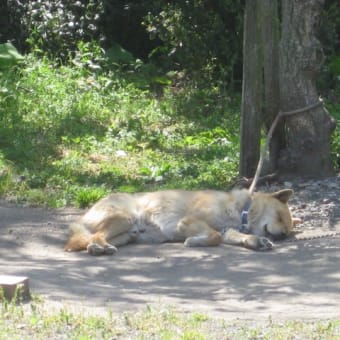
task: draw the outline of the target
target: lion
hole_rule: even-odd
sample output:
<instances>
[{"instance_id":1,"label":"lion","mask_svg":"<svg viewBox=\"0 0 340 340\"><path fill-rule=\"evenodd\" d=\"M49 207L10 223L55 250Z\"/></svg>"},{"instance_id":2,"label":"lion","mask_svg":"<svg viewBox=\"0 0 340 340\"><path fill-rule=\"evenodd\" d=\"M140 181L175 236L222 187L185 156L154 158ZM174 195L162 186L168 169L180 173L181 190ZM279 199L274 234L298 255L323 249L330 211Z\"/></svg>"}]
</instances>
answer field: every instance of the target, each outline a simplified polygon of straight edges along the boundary
<instances>
[{"instance_id":1,"label":"lion","mask_svg":"<svg viewBox=\"0 0 340 340\"><path fill-rule=\"evenodd\" d=\"M64 249L68 251L80 251L85 250L92 255L111 255L117 251L117 247L136 242L152 243L173 242L184 242L185 247L216 246L223 244L236 245L255 250L270 250L273 246L273 242L287 237L299 220L292 218L287 202L293 193L292 189L285 189L272 193L257 192L251 195L247 189L238 189L230 192L211 190L190 191L186 190L169 190L141 193L114 193L98 201L77 221L70 225L71 234Z\"/></svg>"}]
</instances>

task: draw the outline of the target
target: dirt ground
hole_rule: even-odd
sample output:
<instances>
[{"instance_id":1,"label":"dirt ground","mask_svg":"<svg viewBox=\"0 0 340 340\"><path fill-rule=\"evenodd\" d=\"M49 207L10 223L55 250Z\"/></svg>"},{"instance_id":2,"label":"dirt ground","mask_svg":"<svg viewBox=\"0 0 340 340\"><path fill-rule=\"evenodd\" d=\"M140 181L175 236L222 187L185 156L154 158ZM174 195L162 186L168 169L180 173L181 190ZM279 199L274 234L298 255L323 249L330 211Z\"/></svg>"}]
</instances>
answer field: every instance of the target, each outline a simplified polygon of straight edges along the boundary
<instances>
[{"instance_id":1,"label":"dirt ground","mask_svg":"<svg viewBox=\"0 0 340 340\"><path fill-rule=\"evenodd\" d=\"M120 248L116 255L104 257L92 257L85 253L64 253L63 246L68 235L68 226L82 211L70 208L57 210L22 207L0 201L0 274L29 276L31 293L39 295L52 306L66 305L70 309L98 313L108 310L115 312L132 311L144 309L146 305L175 305L180 310L205 313L227 319L254 320L321 319L340 318L340 236L277 244L271 252L256 252L226 245L212 248L186 248L181 244L133 245ZM291 204L293 212L306 220L299 230L309 232L340 231L339 176L331 180L320 182L286 183L279 186L293 186L297 194Z\"/></svg>"}]
</instances>

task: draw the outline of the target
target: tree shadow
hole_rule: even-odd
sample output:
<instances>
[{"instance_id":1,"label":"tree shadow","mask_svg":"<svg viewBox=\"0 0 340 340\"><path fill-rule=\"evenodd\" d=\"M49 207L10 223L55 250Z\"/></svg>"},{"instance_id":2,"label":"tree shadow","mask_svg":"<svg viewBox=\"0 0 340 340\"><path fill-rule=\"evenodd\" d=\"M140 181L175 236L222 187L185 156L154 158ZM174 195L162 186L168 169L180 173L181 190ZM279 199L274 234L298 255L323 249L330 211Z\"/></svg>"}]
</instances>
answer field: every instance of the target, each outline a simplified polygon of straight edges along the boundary
<instances>
[{"instance_id":1,"label":"tree shadow","mask_svg":"<svg viewBox=\"0 0 340 340\"><path fill-rule=\"evenodd\" d=\"M118 311L141 308L147 304L161 302L178 305L186 309L195 309L201 307L215 313L275 313L278 305L282 307L280 311L315 309L317 304L318 310L335 310L340 296L340 279L337 274L340 257L340 247L337 239L327 239L294 243L284 243L279 245L271 252L255 252L236 247L226 246L207 248L186 248L181 244L141 245L133 245L120 248L116 255L105 257L92 257L85 253L65 253L62 248L68 234L67 224L79 215L78 210L51 212L36 208L31 216L31 209L22 208L11 211L2 209L0 252L0 264L1 272L8 274L29 276L33 293L41 294L55 301L66 301L87 306L106 306Z\"/></svg>"}]
</instances>

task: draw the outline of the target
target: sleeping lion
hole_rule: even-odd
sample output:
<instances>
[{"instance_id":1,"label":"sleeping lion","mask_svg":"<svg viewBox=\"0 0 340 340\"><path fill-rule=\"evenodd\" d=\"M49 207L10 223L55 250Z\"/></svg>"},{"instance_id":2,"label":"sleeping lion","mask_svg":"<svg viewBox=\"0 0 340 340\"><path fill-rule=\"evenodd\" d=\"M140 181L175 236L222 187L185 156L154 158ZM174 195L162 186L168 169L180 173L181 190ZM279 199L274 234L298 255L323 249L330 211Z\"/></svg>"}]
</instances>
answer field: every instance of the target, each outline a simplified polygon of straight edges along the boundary
<instances>
[{"instance_id":1,"label":"sleeping lion","mask_svg":"<svg viewBox=\"0 0 340 340\"><path fill-rule=\"evenodd\" d=\"M245 189L228 192L212 190L191 191L181 190L170 190L142 193L114 193L100 200L95 204L77 221L70 226L72 233L65 247L65 251L78 251L85 250L92 255L110 255L115 253L118 247L135 242L159 243L164 242L184 242L185 247L216 246L223 244L236 245L256 250L267 250L272 248L272 241L285 238L289 235L293 227L300 220L292 218L287 202L294 191L287 189L272 193L263 193L259 192L252 195Z\"/></svg>"}]
</instances>

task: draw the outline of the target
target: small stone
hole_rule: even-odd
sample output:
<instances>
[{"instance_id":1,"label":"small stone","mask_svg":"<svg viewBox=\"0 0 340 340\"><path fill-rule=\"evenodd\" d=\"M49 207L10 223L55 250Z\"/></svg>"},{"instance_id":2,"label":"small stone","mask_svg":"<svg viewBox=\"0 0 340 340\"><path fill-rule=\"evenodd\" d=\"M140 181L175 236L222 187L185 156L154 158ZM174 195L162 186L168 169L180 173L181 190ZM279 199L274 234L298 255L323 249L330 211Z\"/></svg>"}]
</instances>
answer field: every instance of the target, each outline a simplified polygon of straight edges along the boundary
<instances>
[{"instance_id":1,"label":"small stone","mask_svg":"<svg viewBox=\"0 0 340 340\"><path fill-rule=\"evenodd\" d=\"M119 157L126 157L127 155L127 153L123 150L117 150L115 153L116 156Z\"/></svg>"},{"instance_id":2,"label":"small stone","mask_svg":"<svg viewBox=\"0 0 340 340\"><path fill-rule=\"evenodd\" d=\"M294 185L290 182L286 181L285 180L284 185L286 188L292 188L293 186Z\"/></svg>"}]
</instances>

